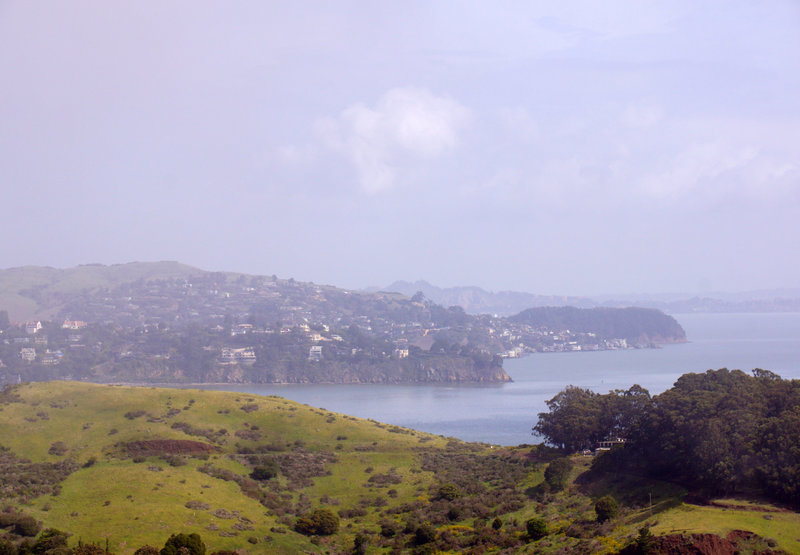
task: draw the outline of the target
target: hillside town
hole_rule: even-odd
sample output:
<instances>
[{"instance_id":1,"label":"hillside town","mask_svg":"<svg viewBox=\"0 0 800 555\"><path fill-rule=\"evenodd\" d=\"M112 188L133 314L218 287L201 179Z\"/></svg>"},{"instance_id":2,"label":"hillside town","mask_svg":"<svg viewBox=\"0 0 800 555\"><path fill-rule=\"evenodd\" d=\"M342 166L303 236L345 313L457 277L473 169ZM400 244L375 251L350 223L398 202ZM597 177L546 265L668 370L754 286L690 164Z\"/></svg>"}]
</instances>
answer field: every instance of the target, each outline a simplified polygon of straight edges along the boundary
<instances>
[{"instance_id":1,"label":"hillside town","mask_svg":"<svg viewBox=\"0 0 800 555\"><path fill-rule=\"evenodd\" d=\"M128 283L115 288L89 291L62 299L58 320L7 323L0 339L0 376L1 380L67 378L103 381L122 379L133 381L252 381L256 382L311 381L391 381L394 372L400 381L505 381L509 379L502 370L502 360L539 352L625 349L650 345L633 343L626 337L609 337L596 332L554 328L490 315L468 315L459 307L441 307L418 293L410 298L391 292L366 293L271 277L203 273L189 279L169 279Z\"/></svg>"}]
</instances>

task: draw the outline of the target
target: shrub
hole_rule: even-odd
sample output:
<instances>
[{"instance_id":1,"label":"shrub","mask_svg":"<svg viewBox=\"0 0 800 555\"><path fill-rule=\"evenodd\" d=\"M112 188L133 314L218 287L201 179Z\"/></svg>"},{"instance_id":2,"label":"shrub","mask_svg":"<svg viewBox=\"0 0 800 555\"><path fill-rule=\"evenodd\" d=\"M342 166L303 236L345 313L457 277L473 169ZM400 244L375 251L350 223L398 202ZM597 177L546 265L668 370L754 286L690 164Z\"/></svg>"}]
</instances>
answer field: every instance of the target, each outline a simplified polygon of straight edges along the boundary
<instances>
[{"instance_id":1,"label":"shrub","mask_svg":"<svg viewBox=\"0 0 800 555\"><path fill-rule=\"evenodd\" d=\"M178 455L166 454L159 457L173 467L177 467L182 466L187 464L185 459Z\"/></svg>"},{"instance_id":2,"label":"shrub","mask_svg":"<svg viewBox=\"0 0 800 555\"><path fill-rule=\"evenodd\" d=\"M0 537L0 555L17 555L17 549L15 545L11 542L5 539Z\"/></svg>"},{"instance_id":3,"label":"shrub","mask_svg":"<svg viewBox=\"0 0 800 555\"><path fill-rule=\"evenodd\" d=\"M547 525L544 519L533 517L535 518L528 519L525 524L528 537L532 540L538 540L544 537L548 534Z\"/></svg>"},{"instance_id":4,"label":"shrub","mask_svg":"<svg viewBox=\"0 0 800 555\"><path fill-rule=\"evenodd\" d=\"M13 524L13 532L19 536L30 537L35 537L41 529L41 524L32 517L27 515L18 515L15 522Z\"/></svg>"},{"instance_id":5,"label":"shrub","mask_svg":"<svg viewBox=\"0 0 800 555\"><path fill-rule=\"evenodd\" d=\"M67 547L67 543L68 533L52 528L48 528L43 531L31 548L32 553L37 554L42 554Z\"/></svg>"},{"instance_id":6,"label":"shrub","mask_svg":"<svg viewBox=\"0 0 800 555\"><path fill-rule=\"evenodd\" d=\"M295 530L300 533L307 535L331 535L337 532L339 527L339 517L328 509L322 508L298 517L295 522Z\"/></svg>"},{"instance_id":7,"label":"shrub","mask_svg":"<svg viewBox=\"0 0 800 555\"><path fill-rule=\"evenodd\" d=\"M549 463L544 474L545 482L549 485L552 490L557 491L564 489L568 482L570 473L573 467L573 462L568 458L565 457L556 459Z\"/></svg>"},{"instance_id":8,"label":"shrub","mask_svg":"<svg viewBox=\"0 0 800 555\"><path fill-rule=\"evenodd\" d=\"M366 535L361 533L357 533L354 538L354 544L353 553L356 555L365 555L367 552L367 547L369 543L369 537Z\"/></svg>"},{"instance_id":9,"label":"shrub","mask_svg":"<svg viewBox=\"0 0 800 555\"><path fill-rule=\"evenodd\" d=\"M643 554L643 555L649 553L652 549L654 537L648 526L645 526L639 529L639 534L634 543L636 553Z\"/></svg>"},{"instance_id":10,"label":"shrub","mask_svg":"<svg viewBox=\"0 0 800 555\"><path fill-rule=\"evenodd\" d=\"M187 548L189 555L205 555L206 548L200 536L197 533L187 534L180 533L171 535L160 552L160 555L177 555L183 552L182 548Z\"/></svg>"},{"instance_id":11,"label":"shrub","mask_svg":"<svg viewBox=\"0 0 800 555\"><path fill-rule=\"evenodd\" d=\"M414 537L414 544L419 546L425 544L432 542L436 539L436 531L431 525L427 524L422 524L415 530Z\"/></svg>"},{"instance_id":12,"label":"shrub","mask_svg":"<svg viewBox=\"0 0 800 555\"><path fill-rule=\"evenodd\" d=\"M594 508L597 515L597 522L603 522L612 519L617 515L619 507L617 501L610 495L606 495L597 501Z\"/></svg>"},{"instance_id":13,"label":"shrub","mask_svg":"<svg viewBox=\"0 0 800 555\"><path fill-rule=\"evenodd\" d=\"M262 464L255 467L250 475L251 478L258 481L267 481L278 475L279 469L278 465L275 460L269 459L262 459Z\"/></svg>"},{"instance_id":14,"label":"shrub","mask_svg":"<svg viewBox=\"0 0 800 555\"><path fill-rule=\"evenodd\" d=\"M439 499L443 499L449 501L451 501L461 496L461 492L459 488L455 485L451 483L445 483L440 486L436 497Z\"/></svg>"},{"instance_id":15,"label":"shrub","mask_svg":"<svg viewBox=\"0 0 800 555\"><path fill-rule=\"evenodd\" d=\"M390 538L395 536L398 532L399 526L396 522L389 520L383 520L379 523L381 528L380 533L384 538Z\"/></svg>"},{"instance_id":16,"label":"shrub","mask_svg":"<svg viewBox=\"0 0 800 555\"><path fill-rule=\"evenodd\" d=\"M149 545L145 545L138 548L134 553L134 555L159 555L160 551L156 548Z\"/></svg>"},{"instance_id":17,"label":"shrub","mask_svg":"<svg viewBox=\"0 0 800 555\"><path fill-rule=\"evenodd\" d=\"M49 449L49 454L57 456L62 456L66 454L68 450L68 448L66 444L60 441L57 441L52 444Z\"/></svg>"}]
</instances>

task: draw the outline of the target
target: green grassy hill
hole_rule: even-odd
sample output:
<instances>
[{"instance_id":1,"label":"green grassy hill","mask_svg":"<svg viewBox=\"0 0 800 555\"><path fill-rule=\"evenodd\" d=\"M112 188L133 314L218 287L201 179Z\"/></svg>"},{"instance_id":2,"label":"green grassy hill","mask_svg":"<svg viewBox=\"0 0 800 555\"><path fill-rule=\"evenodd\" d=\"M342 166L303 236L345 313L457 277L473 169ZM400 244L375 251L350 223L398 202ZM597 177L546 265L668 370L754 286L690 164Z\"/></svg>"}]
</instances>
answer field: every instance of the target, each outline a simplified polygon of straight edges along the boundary
<instances>
[{"instance_id":1,"label":"green grassy hill","mask_svg":"<svg viewBox=\"0 0 800 555\"><path fill-rule=\"evenodd\" d=\"M197 532L211 551L241 549L252 553L351 552L357 534L368 541L367 552L446 550L458 552L482 549L548 553L567 548L581 552L613 552L630 542L644 522L656 533L748 530L775 540L781 549L800 554L800 515L761 505L702 507L681 503L686 491L669 484L639 481L624 476L587 474L591 457L573 457L575 464L567 490L553 493L543 484L544 468L554 454L545 449L525 446L509 449L462 442L335 413L282 399L227 392L93 385L70 381L18 385L0 397L0 506L12 506L48 526L72 533L70 544L107 542L113 553L130 553L146 543L160 548L172 533ZM298 517L323 507L340 517L339 529L334 535L303 535L294 530ZM623 504L619 518L603 525L594 522L593 500L611 492ZM545 519L549 534L536 542L527 537L524 523L533 516ZM277 476L259 482L249 477L256 466L277 470Z\"/></svg>"},{"instance_id":2,"label":"green grassy hill","mask_svg":"<svg viewBox=\"0 0 800 555\"><path fill-rule=\"evenodd\" d=\"M37 266L27 266L0 270L0 307L8 311L11 321L21 322L31 319L48 319L54 316L65 300L78 293L103 287L110 287L139 280L152 280L170 278L180 278L198 274L204 271L177 262L163 261L159 262L136 262L112 265L88 264L66 269Z\"/></svg>"}]
</instances>

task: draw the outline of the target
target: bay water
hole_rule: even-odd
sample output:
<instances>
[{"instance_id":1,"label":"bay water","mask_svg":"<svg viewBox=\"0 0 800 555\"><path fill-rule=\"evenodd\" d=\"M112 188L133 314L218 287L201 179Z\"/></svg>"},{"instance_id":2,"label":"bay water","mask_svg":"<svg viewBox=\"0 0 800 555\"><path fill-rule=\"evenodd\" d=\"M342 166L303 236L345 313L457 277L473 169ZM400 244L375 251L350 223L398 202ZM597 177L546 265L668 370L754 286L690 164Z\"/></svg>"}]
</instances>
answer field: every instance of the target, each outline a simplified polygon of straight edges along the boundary
<instances>
[{"instance_id":1,"label":"bay water","mask_svg":"<svg viewBox=\"0 0 800 555\"><path fill-rule=\"evenodd\" d=\"M757 368L767 369L787 378L800 378L800 313L770 313L766 314L696 314L674 315L686 331L689 342L665 346L658 349L534 354L520 359L507 359L503 366L514 381L502 384L372 385L264 385L236 384L204 386L205 388L263 395L277 395L316 407L450 437L499 445L511 445L540 442L539 438L530 435L538 413L546 410L545 402L569 384L604 393L638 384L656 394L668 389L681 374L725 367L747 371Z\"/></svg>"}]
</instances>

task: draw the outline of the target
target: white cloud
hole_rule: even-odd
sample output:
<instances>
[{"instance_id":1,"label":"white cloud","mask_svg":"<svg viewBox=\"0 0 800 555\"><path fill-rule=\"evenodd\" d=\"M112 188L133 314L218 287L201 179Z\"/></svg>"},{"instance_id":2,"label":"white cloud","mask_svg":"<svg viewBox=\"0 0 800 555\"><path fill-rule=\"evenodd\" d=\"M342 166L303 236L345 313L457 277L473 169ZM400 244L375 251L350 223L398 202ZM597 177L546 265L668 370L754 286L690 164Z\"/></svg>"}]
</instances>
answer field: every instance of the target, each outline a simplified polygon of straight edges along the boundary
<instances>
[{"instance_id":1,"label":"white cloud","mask_svg":"<svg viewBox=\"0 0 800 555\"><path fill-rule=\"evenodd\" d=\"M347 157L355 167L361 186L366 193L374 194L393 188L398 182L398 173L404 164L415 164L425 160L432 160L456 148L459 142L459 133L471 120L470 110L449 97L437 96L424 89L412 88L395 88L385 93L372 108L363 104L355 104L346 109L337 118L327 118L317 123L317 132L327 145Z\"/></svg>"},{"instance_id":2,"label":"white cloud","mask_svg":"<svg viewBox=\"0 0 800 555\"><path fill-rule=\"evenodd\" d=\"M796 187L797 167L757 147L746 144L728 144L722 140L692 145L669 160L669 167L644 179L642 184L644 192L658 199L681 199L690 196L697 198L717 198L733 195L753 198L775 196Z\"/></svg>"}]
</instances>

